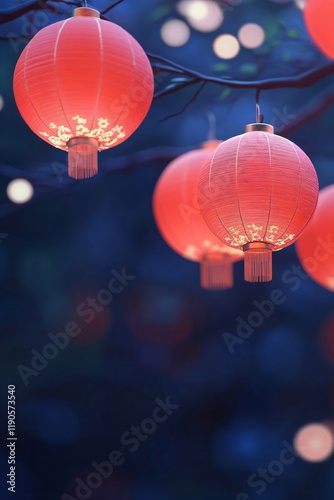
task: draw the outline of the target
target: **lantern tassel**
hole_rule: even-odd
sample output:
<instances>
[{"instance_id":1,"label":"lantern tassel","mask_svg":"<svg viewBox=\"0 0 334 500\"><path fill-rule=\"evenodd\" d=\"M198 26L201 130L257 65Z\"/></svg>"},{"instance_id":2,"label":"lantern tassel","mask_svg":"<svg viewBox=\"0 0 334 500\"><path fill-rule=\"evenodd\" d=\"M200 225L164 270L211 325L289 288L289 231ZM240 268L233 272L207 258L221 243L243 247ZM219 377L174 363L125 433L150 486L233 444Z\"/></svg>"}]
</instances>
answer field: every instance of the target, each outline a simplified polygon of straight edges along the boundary
<instances>
[{"instance_id":1,"label":"lantern tassel","mask_svg":"<svg viewBox=\"0 0 334 500\"><path fill-rule=\"evenodd\" d=\"M80 179L92 177L98 173L98 152L99 144L96 139L89 137L74 137L67 142L68 152L68 172L69 176L76 179Z\"/></svg>"},{"instance_id":2,"label":"lantern tassel","mask_svg":"<svg viewBox=\"0 0 334 500\"><path fill-rule=\"evenodd\" d=\"M253 242L244 246L244 280L250 282L267 282L272 280L272 250L270 244L259 242Z\"/></svg>"},{"instance_id":3,"label":"lantern tassel","mask_svg":"<svg viewBox=\"0 0 334 500\"><path fill-rule=\"evenodd\" d=\"M212 258L206 255L202 260L200 264L200 280L202 288L209 290L221 290L225 289L232 288L234 283L233 274L233 264L226 259L221 253L218 259L217 257Z\"/></svg>"}]
</instances>

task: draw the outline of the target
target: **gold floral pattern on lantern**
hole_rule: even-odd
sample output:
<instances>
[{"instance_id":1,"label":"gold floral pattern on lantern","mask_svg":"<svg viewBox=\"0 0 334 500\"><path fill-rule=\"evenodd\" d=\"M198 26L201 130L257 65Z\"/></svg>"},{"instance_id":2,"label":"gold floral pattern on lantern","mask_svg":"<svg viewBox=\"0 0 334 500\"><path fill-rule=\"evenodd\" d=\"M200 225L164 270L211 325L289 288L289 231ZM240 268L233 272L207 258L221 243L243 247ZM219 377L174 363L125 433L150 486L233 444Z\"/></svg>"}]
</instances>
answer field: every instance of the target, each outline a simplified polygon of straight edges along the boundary
<instances>
[{"instance_id":1,"label":"gold floral pattern on lantern","mask_svg":"<svg viewBox=\"0 0 334 500\"><path fill-rule=\"evenodd\" d=\"M74 130L64 125L57 125L52 122L48 125L50 130L54 131L54 135L50 134L47 132L38 132L44 137L54 146L58 148L64 148L69 140L73 137L83 136L88 137L92 137L98 140L100 150L108 149L113 145L117 143L120 139L124 138L126 134L122 126L115 126L110 128L108 119L100 117L97 121L97 128L90 130L86 125L88 120L76 114L72 119L76 124Z\"/></svg>"},{"instance_id":2,"label":"gold floral pattern on lantern","mask_svg":"<svg viewBox=\"0 0 334 500\"><path fill-rule=\"evenodd\" d=\"M233 237L228 236L223 239L229 245L236 248L244 245L250 242L263 241L275 245L275 247L279 248L286 245L295 238L295 234L287 234L283 235L279 238L277 238L277 234L279 231L278 225L273 225L268 227L267 233L270 233L265 236L260 236L259 231L263 229L262 226L257 226L254 224L246 226L249 227L250 237L240 234L240 230L237 230L233 227L227 228L232 236Z\"/></svg>"},{"instance_id":3,"label":"gold floral pattern on lantern","mask_svg":"<svg viewBox=\"0 0 334 500\"><path fill-rule=\"evenodd\" d=\"M191 260L197 260L199 257L199 252L197 247L193 245L188 245L185 251L185 255Z\"/></svg>"},{"instance_id":4,"label":"gold floral pattern on lantern","mask_svg":"<svg viewBox=\"0 0 334 500\"><path fill-rule=\"evenodd\" d=\"M263 226L257 226L256 224L252 224L247 226L249 230L249 232L251 236L251 241L258 240L262 239L259 233L263 228Z\"/></svg>"},{"instance_id":5,"label":"gold floral pattern on lantern","mask_svg":"<svg viewBox=\"0 0 334 500\"><path fill-rule=\"evenodd\" d=\"M294 239L296 235L294 234L285 234L285 235L275 240L275 246L277 247L281 247L286 246L289 242L290 241L294 240ZM269 239L270 238L266 238L267 241L270 242Z\"/></svg>"}]
</instances>

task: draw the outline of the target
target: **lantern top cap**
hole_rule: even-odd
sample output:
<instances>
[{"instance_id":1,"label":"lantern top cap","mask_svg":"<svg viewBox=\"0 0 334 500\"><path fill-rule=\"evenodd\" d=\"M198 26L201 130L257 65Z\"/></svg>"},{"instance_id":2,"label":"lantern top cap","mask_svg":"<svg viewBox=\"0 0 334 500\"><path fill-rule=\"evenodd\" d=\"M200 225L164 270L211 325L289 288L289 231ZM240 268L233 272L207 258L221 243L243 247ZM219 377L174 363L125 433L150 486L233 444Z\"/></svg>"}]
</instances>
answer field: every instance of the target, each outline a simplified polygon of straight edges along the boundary
<instances>
[{"instance_id":1,"label":"lantern top cap","mask_svg":"<svg viewBox=\"0 0 334 500\"><path fill-rule=\"evenodd\" d=\"M74 8L73 15L75 17L87 17L100 18L100 12L94 9L86 7L80 7L75 9Z\"/></svg>"},{"instance_id":2,"label":"lantern top cap","mask_svg":"<svg viewBox=\"0 0 334 500\"><path fill-rule=\"evenodd\" d=\"M246 125L245 130L246 134L248 132L257 132L255 131L261 132L265 132L273 134L274 132L274 128L272 125L264 123L254 123Z\"/></svg>"}]
</instances>

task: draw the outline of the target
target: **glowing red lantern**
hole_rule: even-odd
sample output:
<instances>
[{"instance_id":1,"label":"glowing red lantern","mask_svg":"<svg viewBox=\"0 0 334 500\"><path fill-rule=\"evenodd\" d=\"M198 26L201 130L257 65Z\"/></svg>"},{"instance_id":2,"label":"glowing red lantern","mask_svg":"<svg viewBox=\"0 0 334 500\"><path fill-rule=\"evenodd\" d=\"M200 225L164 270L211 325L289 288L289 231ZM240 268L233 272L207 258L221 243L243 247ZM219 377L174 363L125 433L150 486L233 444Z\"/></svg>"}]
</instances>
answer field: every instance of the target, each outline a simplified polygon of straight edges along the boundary
<instances>
[{"instance_id":1,"label":"glowing red lantern","mask_svg":"<svg viewBox=\"0 0 334 500\"><path fill-rule=\"evenodd\" d=\"M151 105L154 86L152 68L144 51L138 43L131 35L116 24L100 19L98 11L88 8L79 8L74 10L74 17L51 25L38 32L23 51L16 65L14 77L14 92L17 105L24 120L37 135L52 145L69 152L69 176L76 178L91 177L97 173L97 152L116 146L126 140L138 127L145 117Z\"/></svg>"},{"instance_id":2,"label":"glowing red lantern","mask_svg":"<svg viewBox=\"0 0 334 500\"><path fill-rule=\"evenodd\" d=\"M307 0L304 10L304 18L307 30L315 44L328 58L334 58L334 43L333 30L334 8L334 4L333 0Z\"/></svg>"},{"instance_id":3,"label":"glowing red lantern","mask_svg":"<svg viewBox=\"0 0 334 500\"><path fill-rule=\"evenodd\" d=\"M232 138L219 145L206 162L201 173L198 189L201 199L201 208L204 218L212 232L225 244L244 251L245 263L245 280L252 282L272 280L272 252L289 245L296 240L312 216L316 206L318 195L318 182L315 170L310 160L302 150L289 140L273 134L273 127L265 124L247 125L245 134Z\"/></svg>"},{"instance_id":4,"label":"glowing red lantern","mask_svg":"<svg viewBox=\"0 0 334 500\"><path fill-rule=\"evenodd\" d=\"M296 252L303 267L313 280L330 291L334 291L334 185L330 185L320 191L318 204L313 217L310 223L296 244Z\"/></svg>"},{"instance_id":5,"label":"glowing red lantern","mask_svg":"<svg viewBox=\"0 0 334 500\"><path fill-rule=\"evenodd\" d=\"M156 222L162 236L172 249L185 258L201 263L201 286L210 289L221 289L233 286L233 270L232 263L243 258L242 252L222 244L212 233L203 219L197 200L197 187L200 173L204 162L220 142L216 141L209 141L204 144L202 149L195 150L182 155L170 163L164 171L159 179L154 192L153 201L153 209Z\"/></svg>"}]
</instances>

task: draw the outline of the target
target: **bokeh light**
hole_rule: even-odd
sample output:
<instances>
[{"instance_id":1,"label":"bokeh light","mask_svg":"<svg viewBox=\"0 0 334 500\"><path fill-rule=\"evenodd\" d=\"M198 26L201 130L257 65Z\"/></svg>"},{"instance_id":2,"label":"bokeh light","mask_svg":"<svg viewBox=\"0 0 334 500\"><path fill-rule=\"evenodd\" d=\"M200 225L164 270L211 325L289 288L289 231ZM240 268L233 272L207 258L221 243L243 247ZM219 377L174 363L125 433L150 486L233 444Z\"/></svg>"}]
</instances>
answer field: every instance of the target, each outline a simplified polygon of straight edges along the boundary
<instances>
[{"instance_id":1,"label":"bokeh light","mask_svg":"<svg viewBox=\"0 0 334 500\"><path fill-rule=\"evenodd\" d=\"M217 30L221 25L223 23L224 17L223 11L219 5L212 0L181 0L177 5L177 11L185 17L192 28L202 32L211 32Z\"/></svg>"},{"instance_id":2,"label":"bokeh light","mask_svg":"<svg viewBox=\"0 0 334 500\"><path fill-rule=\"evenodd\" d=\"M219 58L224 59L231 59L237 56L240 50L240 46L238 41L233 35L225 34L217 37L214 42L213 47L214 52Z\"/></svg>"},{"instance_id":3,"label":"bokeh light","mask_svg":"<svg viewBox=\"0 0 334 500\"><path fill-rule=\"evenodd\" d=\"M111 328L112 327L113 317L111 310L113 296L110 290L105 287L98 291L88 290L86 292L82 291L75 291L73 295L72 305L72 309L76 311L75 321L77 324L80 331L80 334L74 337L73 341L79 344L94 344L107 335Z\"/></svg>"},{"instance_id":4,"label":"bokeh light","mask_svg":"<svg viewBox=\"0 0 334 500\"><path fill-rule=\"evenodd\" d=\"M32 400L22 405L21 414L22 412L22 425L25 431L33 435L46 442L61 446L74 442L78 437L80 429L80 424L78 416L73 407L66 402L57 400L45 399Z\"/></svg>"},{"instance_id":5,"label":"bokeh light","mask_svg":"<svg viewBox=\"0 0 334 500\"><path fill-rule=\"evenodd\" d=\"M279 432L274 428L270 427L251 417L236 420L215 432L212 439L212 449L213 459L216 465L225 470L240 470L240 467L244 467L255 468L262 463L268 463L273 457L273 451L277 443L280 439Z\"/></svg>"},{"instance_id":6,"label":"bokeh light","mask_svg":"<svg viewBox=\"0 0 334 500\"><path fill-rule=\"evenodd\" d=\"M17 204L22 204L28 202L32 198L33 194L33 188L30 182L25 179L20 178L13 180L8 184L7 188L6 193L10 201Z\"/></svg>"},{"instance_id":7,"label":"bokeh light","mask_svg":"<svg viewBox=\"0 0 334 500\"><path fill-rule=\"evenodd\" d=\"M171 346L182 342L191 335L196 325L200 324L202 317L202 308L198 305L196 312L192 311L191 305L188 299L181 293L160 287L154 286L150 286L142 288L140 292L134 291L127 297L124 306L124 319L128 326L134 336L144 342L157 345Z\"/></svg>"},{"instance_id":8,"label":"bokeh light","mask_svg":"<svg viewBox=\"0 0 334 500\"><path fill-rule=\"evenodd\" d=\"M190 30L186 23L180 20L175 19L166 22L163 25L160 32L162 40L164 41L164 43L172 47L178 47L182 46L186 44L190 37Z\"/></svg>"},{"instance_id":9,"label":"bokeh light","mask_svg":"<svg viewBox=\"0 0 334 500\"><path fill-rule=\"evenodd\" d=\"M56 257L56 251L53 253L50 248L41 245L37 247L28 249L20 255L18 266L18 278L21 286L30 293L31 293L44 303L47 300L51 297L55 297L57 292L61 289L61 282L63 277L62 273L59 269L59 263Z\"/></svg>"},{"instance_id":10,"label":"bokeh light","mask_svg":"<svg viewBox=\"0 0 334 500\"><path fill-rule=\"evenodd\" d=\"M206 2L202 0L181 0L177 5L177 10L185 16L190 17L194 19L201 20L205 18L208 14L209 9L208 6L210 0Z\"/></svg>"},{"instance_id":11,"label":"bokeh light","mask_svg":"<svg viewBox=\"0 0 334 500\"><path fill-rule=\"evenodd\" d=\"M248 49L255 49L259 47L264 43L265 39L265 33L263 29L260 25L253 23L244 24L240 29L238 33L238 37L240 44L244 47Z\"/></svg>"},{"instance_id":12,"label":"bokeh light","mask_svg":"<svg viewBox=\"0 0 334 500\"><path fill-rule=\"evenodd\" d=\"M314 423L302 427L297 433L294 439L294 447L299 456L306 461L313 462L320 462L328 459L333 452L334 448L334 439L331 431L327 426L320 424Z\"/></svg>"},{"instance_id":13,"label":"bokeh light","mask_svg":"<svg viewBox=\"0 0 334 500\"><path fill-rule=\"evenodd\" d=\"M279 383L289 383L301 375L303 368L304 353L303 350L303 341L300 333L292 329L285 324L284 327L271 329L263 336L259 338L259 343L257 353L258 366L265 375L275 379Z\"/></svg>"}]
</instances>

